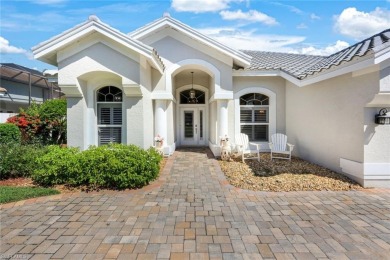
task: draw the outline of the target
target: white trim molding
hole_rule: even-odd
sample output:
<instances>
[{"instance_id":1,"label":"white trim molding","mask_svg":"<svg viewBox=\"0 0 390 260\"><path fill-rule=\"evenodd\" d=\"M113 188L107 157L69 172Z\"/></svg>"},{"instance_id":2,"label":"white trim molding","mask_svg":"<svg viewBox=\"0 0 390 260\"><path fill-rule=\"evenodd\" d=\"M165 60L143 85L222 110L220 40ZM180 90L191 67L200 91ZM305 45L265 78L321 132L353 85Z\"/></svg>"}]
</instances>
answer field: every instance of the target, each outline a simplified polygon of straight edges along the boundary
<instances>
[{"instance_id":1,"label":"white trim molding","mask_svg":"<svg viewBox=\"0 0 390 260\"><path fill-rule=\"evenodd\" d=\"M179 73L184 70L188 68L197 69L201 70L207 73L213 78L214 78L215 89L215 93L217 93L221 92L221 86L220 71L213 65L212 64L200 59L186 59L174 64L173 64L166 69L166 75L165 82L166 92L172 93L172 78Z\"/></svg>"},{"instance_id":2,"label":"white trim molding","mask_svg":"<svg viewBox=\"0 0 390 260\"><path fill-rule=\"evenodd\" d=\"M60 85L61 90L65 95L67 97L83 97L83 94L80 87L76 85Z\"/></svg>"},{"instance_id":3,"label":"white trim molding","mask_svg":"<svg viewBox=\"0 0 390 260\"><path fill-rule=\"evenodd\" d=\"M356 181L365 187L371 187L371 185L378 187L385 187L390 188L390 163L366 163L358 162L350 160L344 158L340 158L340 165L342 172L348 175Z\"/></svg>"},{"instance_id":4,"label":"white trim molding","mask_svg":"<svg viewBox=\"0 0 390 260\"><path fill-rule=\"evenodd\" d=\"M141 86L137 84L123 84L123 90L124 94L128 97L137 97L142 96Z\"/></svg>"}]
</instances>

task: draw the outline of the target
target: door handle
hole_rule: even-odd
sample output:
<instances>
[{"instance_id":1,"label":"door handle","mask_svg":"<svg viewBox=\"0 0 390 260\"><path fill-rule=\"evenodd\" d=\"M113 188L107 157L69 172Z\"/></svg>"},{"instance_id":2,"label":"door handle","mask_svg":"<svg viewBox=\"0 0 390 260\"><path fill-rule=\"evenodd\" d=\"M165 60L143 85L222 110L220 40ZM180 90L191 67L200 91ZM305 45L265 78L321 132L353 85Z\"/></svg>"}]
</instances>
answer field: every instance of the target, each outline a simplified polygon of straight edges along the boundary
<instances>
[{"instance_id":1,"label":"door handle","mask_svg":"<svg viewBox=\"0 0 390 260\"><path fill-rule=\"evenodd\" d=\"M197 135L197 125L195 125L195 132Z\"/></svg>"}]
</instances>

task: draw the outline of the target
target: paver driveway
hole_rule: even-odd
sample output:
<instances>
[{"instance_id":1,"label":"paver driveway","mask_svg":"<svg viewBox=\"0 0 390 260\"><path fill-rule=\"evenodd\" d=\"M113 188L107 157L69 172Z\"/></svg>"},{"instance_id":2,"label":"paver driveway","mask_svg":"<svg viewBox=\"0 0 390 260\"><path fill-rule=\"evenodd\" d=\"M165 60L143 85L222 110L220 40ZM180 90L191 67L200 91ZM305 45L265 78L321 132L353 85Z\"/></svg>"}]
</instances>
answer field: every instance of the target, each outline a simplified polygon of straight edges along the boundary
<instances>
[{"instance_id":1,"label":"paver driveway","mask_svg":"<svg viewBox=\"0 0 390 260\"><path fill-rule=\"evenodd\" d=\"M168 161L164 172L158 181L141 190L124 192L82 193L35 200L2 206L1 213L1 258L38 259L100 259L104 258L137 259L169 258L174 259L308 259L323 258L346 259L390 259L390 190L377 189L360 192L301 192L279 193L252 192L236 189L228 185L216 162L212 157L208 149L184 149L176 152Z\"/></svg>"}]
</instances>

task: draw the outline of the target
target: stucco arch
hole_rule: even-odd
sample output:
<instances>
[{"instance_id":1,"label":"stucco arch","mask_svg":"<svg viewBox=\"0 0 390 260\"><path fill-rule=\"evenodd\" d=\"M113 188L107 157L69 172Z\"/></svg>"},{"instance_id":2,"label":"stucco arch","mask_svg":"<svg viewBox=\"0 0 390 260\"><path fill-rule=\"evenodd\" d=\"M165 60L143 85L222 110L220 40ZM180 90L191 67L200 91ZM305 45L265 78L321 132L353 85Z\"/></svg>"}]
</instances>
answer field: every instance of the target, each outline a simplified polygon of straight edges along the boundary
<instances>
[{"instance_id":1,"label":"stucco arch","mask_svg":"<svg viewBox=\"0 0 390 260\"><path fill-rule=\"evenodd\" d=\"M269 89L264 87L249 87L244 89L243 89L235 93L234 94L235 119L235 134L240 133L240 105L239 98L243 95L251 93L258 93L266 95L269 97L269 136L276 133L276 107L277 97L276 93Z\"/></svg>"},{"instance_id":2,"label":"stucco arch","mask_svg":"<svg viewBox=\"0 0 390 260\"><path fill-rule=\"evenodd\" d=\"M221 82L220 71L212 64L206 61L199 59L186 59L173 64L167 68L166 73L166 91L173 94L174 95L172 87L172 78L176 75L184 70L192 68L193 69L198 69L204 71L210 75L214 80L215 90L215 92L219 92L221 88L221 86L220 88Z\"/></svg>"}]
</instances>

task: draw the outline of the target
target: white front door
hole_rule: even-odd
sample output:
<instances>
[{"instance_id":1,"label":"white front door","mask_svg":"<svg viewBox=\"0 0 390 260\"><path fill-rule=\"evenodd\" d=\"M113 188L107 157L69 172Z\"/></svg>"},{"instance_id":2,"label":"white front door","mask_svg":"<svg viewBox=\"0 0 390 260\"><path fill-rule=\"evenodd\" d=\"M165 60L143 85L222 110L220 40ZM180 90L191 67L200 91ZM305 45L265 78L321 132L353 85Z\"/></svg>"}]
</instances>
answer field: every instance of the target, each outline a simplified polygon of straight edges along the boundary
<instances>
[{"instance_id":1,"label":"white front door","mask_svg":"<svg viewBox=\"0 0 390 260\"><path fill-rule=\"evenodd\" d=\"M180 108L180 133L181 145L202 146L206 145L205 138L205 109L196 107L190 107L186 108Z\"/></svg>"}]
</instances>

